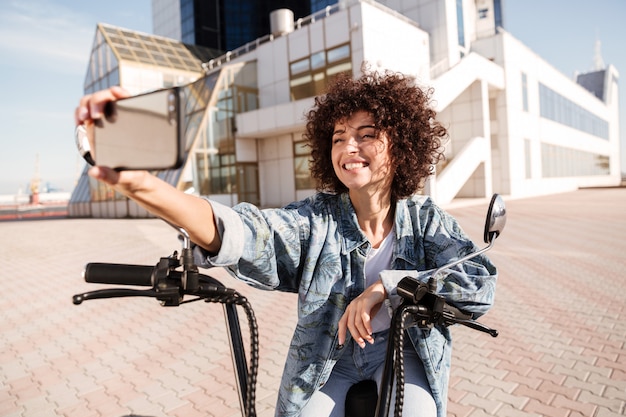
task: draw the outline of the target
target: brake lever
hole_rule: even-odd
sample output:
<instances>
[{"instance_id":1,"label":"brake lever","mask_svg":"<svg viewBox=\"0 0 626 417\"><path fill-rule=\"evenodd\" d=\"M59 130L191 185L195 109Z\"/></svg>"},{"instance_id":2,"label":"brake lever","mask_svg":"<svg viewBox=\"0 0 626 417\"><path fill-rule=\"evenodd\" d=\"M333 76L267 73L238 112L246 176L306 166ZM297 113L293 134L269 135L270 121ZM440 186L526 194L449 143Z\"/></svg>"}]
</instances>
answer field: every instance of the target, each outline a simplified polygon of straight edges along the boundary
<instances>
[{"instance_id":1,"label":"brake lever","mask_svg":"<svg viewBox=\"0 0 626 417\"><path fill-rule=\"evenodd\" d=\"M73 295L73 304L78 305L84 301L96 299L121 298L122 297L150 297L157 298L157 291L153 290L142 290L122 288L115 288L113 289L104 289L87 292L80 294Z\"/></svg>"},{"instance_id":2,"label":"brake lever","mask_svg":"<svg viewBox=\"0 0 626 417\"><path fill-rule=\"evenodd\" d=\"M460 324L489 334L493 337L498 337L498 330L490 328L477 321L472 319L472 315L463 312L457 308L447 303L444 298L436 293L436 281L431 277L426 284L411 277L407 276L400 281L398 285L398 294L404 298L406 304L414 305L418 307L413 312L414 323L419 327L423 329L430 329L436 324L440 324L447 327L453 324Z\"/></svg>"},{"instance_id":3,"label":"brake lever","mask_svg":"<svg viewBox=\"0 0 626 417\"><path fill-rule=\"evenodd\" d=\"M490 328L479 322L471 319L467 320L463 320L457 319L454 323L460 324L473 329L476 330L487 333L493 337L497 337L499 334L498 330Z\"/></svg>"}]
</instances>

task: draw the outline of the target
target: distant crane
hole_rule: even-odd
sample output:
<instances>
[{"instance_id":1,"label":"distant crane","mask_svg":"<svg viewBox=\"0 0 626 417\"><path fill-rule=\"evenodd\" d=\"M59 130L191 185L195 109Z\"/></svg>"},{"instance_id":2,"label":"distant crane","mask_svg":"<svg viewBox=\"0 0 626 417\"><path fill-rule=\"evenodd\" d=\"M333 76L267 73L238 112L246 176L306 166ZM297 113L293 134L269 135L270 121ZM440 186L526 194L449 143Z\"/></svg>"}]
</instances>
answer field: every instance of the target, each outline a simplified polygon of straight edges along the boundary
<instances>
[{"instance_id":1,"label":"distant crane","mask_svg":"<svg viewBox=\"0 0 626 417\"><path fill-rule=\"evenodd\" d=\"M30 198L30 204L39 204L40 179L39 164L39 155L37 152L36 156L35 167L35 173L30 183L30 189L31 193Z\"/></svg>"}]
</instances>

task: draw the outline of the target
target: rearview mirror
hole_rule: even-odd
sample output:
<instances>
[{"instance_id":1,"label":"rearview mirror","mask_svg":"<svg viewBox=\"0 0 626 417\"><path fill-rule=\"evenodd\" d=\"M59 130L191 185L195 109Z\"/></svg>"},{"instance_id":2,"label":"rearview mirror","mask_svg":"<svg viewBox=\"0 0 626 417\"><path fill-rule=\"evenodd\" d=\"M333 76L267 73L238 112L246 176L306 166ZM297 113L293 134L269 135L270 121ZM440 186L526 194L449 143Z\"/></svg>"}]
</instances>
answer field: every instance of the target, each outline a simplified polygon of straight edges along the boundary
<instances>
[{"instance_id":1,"label":"rearview mirror","mask_svg":"<svg viewBox=\"0 0 626 417\"><path fill-rule=\"evenodd\" d=\"M504 202L502 198L499 194L493 194L488 210L484 230L484 242L488 244L497 238L503 230L506 223L506 210Z\"/></svg>"}]
</instances>

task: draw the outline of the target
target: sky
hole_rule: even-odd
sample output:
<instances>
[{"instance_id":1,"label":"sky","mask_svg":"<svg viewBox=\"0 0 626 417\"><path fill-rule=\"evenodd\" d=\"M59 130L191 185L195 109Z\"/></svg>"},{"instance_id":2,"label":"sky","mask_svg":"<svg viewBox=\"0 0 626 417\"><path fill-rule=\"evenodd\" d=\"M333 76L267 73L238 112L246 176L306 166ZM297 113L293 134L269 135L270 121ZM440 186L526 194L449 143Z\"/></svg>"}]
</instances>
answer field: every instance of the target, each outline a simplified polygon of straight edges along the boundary
<instances>
[{"instance_id":1,"label":"sky","mask_svg":"<svg viewBox=\"0 0 626 417\"><path fill-rule=\"evenodd\" d=\"M100 22L148 33L152 33L151 0L117 0L97 1L71 0L0 0L0 136L0 194L29 193L29 181L38 174L43 186L70 193L84 165L75 148L73 112L83 92L83 84L96 26ZM566 76L571 77L577 72L592 70L596 39L600 40L603 61L616 67L622 77L620 93L620 134L622 146L622 171L626 171L626 85L623 80L626 76L626 0L503 0L504 28L511 34Z\"/></svg>"}]
</instances>

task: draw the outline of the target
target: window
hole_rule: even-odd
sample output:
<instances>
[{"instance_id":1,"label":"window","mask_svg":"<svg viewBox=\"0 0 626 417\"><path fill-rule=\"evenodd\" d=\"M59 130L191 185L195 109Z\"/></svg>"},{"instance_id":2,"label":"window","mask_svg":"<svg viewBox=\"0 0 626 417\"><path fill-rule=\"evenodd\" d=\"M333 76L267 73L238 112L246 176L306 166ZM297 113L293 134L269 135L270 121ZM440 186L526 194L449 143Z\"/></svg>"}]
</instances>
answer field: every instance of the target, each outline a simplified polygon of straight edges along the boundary
<instances>
[{"instance_id":1,"label":"window","mask_svg":"<svg viewBox=\"0 0 626 417\"><path fill-rule=\"evenodd\" d=\"M292 100L297 100L322 94L333 77L339 74L352 71L350 44L346 44L313 54L308 57L290 63L290 84Z\"/></svg>"},{"instance_id":2,"label":"window","mask_svg":"<svg viewBox=\"0 0 626 417\"><path fill-rule=\"evenodd\" d=\"M464 21L463 0L457 0L456 3L457 20L458 40L458 44L461 46L465 46L465 36Z\"/></svg>"},{"instance_id":3,"label":"window","mask_svg":"<svg viewBox=\"0 0 626 417\"><path fill-rule=\"evenodd\" d=\"M528 103L528 90L527 77L526 73L522 73L522 97L523 111L528 112L529 108Z\"/></svg>"},{"instance_id":4,"label":"window","mask_svg":"<svg viewBox=\"0 0 626 417\"><path fill-rule=\"evenodd\" d=\"M210 154L197 152L196 155L196 171L198 175L199 191L200 195L223 194L236 193L236 180L235 157L234 153L228 154Z\"/></svg>"},{"instance_id":5,"label":"window","mask_svg":"<svg viewBox=\"0 0 626 417\"><path fill-rule=\"evenodd\" d=\"M608 156L545 143L542 143L541 149L542 171L543 178L586 176L609 175L610 171L610 161Z\"/></svg>"},{"instance_id":6,"label":"window","mask_svg":"<svg viewBox=\"0 0 626 417\"><path fill-rule=\"evenodd\" d=\"M315 189L315 183L311 175L309 167L310 151L305 141L299 141L293 143L294 155L295 189L300 190Z\"/></svg>"},{"instance_id":7,"label":"window","mask_svg":"<svg viewBox=\"0 0 626 417\"><path fill-rule=\"evenodd\" d=\"M496 28L503 27L502 11L501 0L494 0L494 16Z\"/></svg>"},{"instance_id":8,"label":"window","mask_svg":"<svg viewBox=\"0 0 626 417\"><path fill-rule=\"evenodd\" d=\"M604 139L608 139L609 131L609 123L599 117L544 85L539 82L540 114L542 117Z\"/></svg>"}]
</instances>

